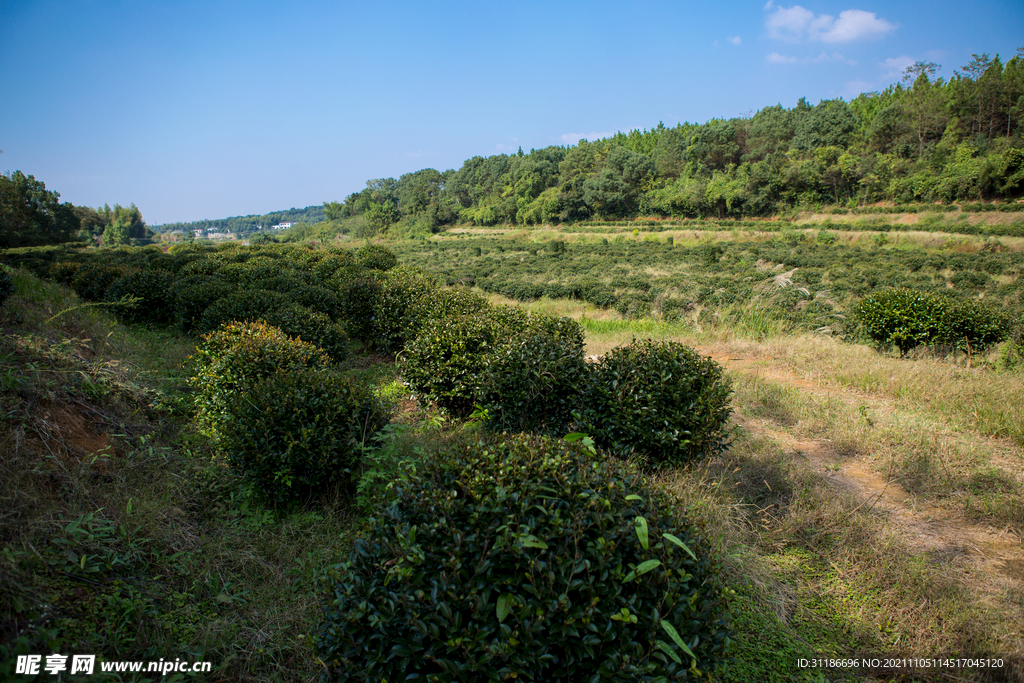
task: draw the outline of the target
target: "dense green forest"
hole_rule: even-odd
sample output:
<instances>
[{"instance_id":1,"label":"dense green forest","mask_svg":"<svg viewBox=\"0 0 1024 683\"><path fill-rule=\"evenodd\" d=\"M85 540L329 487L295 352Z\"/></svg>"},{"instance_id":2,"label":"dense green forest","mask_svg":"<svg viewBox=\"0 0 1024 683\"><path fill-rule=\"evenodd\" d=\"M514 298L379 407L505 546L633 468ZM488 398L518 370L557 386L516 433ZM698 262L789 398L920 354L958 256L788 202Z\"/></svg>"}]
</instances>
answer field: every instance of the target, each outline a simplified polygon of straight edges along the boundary
<instances>
[{"instance_id":1,"label":"dense green forest","mask_svg":"<svg viewBox=\"0 0 1024 683\"><path fill-rule=\"evenodd\" d=\"M413 233L459 223L480 225L561 223L663 217L729 218L773 215L797 208L816 208L823 205L853 209L883 202L900 204L1008 201L1019 197L1024 186L1024 66L1020 53L1007 62L981 53L949 80L937 78L938 64L919 62L906 70L903 80L880 93L864 93L849 103L837 98L812 105L802 98L793 108L771 105L748 117L631 131L594 142L469 159L457 170L423 169L400 177L367 181L367 187L342 201L326 203L328 218L364 217L358 230L373 235L394 226Z\"/></svg>"}]
</instances>

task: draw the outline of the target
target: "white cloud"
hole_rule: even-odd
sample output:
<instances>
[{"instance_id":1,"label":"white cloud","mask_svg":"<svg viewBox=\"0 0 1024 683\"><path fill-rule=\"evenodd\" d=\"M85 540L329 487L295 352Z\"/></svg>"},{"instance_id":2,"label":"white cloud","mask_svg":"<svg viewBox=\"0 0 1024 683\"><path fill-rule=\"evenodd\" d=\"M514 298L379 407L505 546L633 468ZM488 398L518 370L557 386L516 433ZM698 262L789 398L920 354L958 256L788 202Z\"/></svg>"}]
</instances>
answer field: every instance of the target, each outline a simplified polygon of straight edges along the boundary
<instances>
[{"instance_id":1,"label":"white cloud","mask_svg":"<svg viewBox=\"0 0 1024 683\"><path fill-rule=\"evenodd\" d=\"M589 141L594 141L605 138L610 137L616 133L613 132L590 132L592 133L584 134L570 133L562 134L559 139L566 145L576 145L580 140L585 139Z\"/></svg>"},{"instance_id":2,"label":"white cloud","mask_svg":"<svg viewBox=\"0 0 1024 683\"><path fill-rule=\"evenodd\" d=\"M888 80L898 80L902 77L906 69L914 64L916 60L906 55L900 55L902 56L886 59L878 65L884 69L882 78Z\"/></svg>"},{"instance_id":3,"label":"white cloud","mask_svg":"<svg viewBox=\"0 0 1024 683\"><path fill-rule=\"evenodd\" d=\"M741 37L737 36L733 36L728 38L729 42L735 45L739 45L743 42L742 41Z\"/></svg>"},{"instance_id":4,"label":"white cloud","mask_svg":"<svg viewBox=\"0 0 1024 683\"><path fill-rule=\"evenodd\" d=\"M845 10L840 13L839 18L821 37L822 42L837 43L850 42L860 40L870 40L880 38L895 29L895 25L883 19L878 18L874 13L860 10Z\"/></svg>"},{"instance_id":5,"label":"white cloud","mask_svg":"<svg viewBox=\"0 0 1024 683\"><path fill-rule=\"evenodd\" d=\"M778 53L771 53L765 58L768 62L780 64L794 64L800 61L795 57L781 55Z\"/></svg>"},{"instance_id":6,"label":"white cloud","mask_svg":"<svg viewBox=\"0 0 1024 683\"><path fill-rule=\"evenodd\" d=\"M880 38L894 30L896 26L872 13L861 10L843 10L837 19L828 14L817 15L799 5L787 8L778 6L764 21L770 38L787 42L813 41L831 43L842 43ZM765 11L776 7L770 1L765 7Z\"/></svg>"}]
</instances>

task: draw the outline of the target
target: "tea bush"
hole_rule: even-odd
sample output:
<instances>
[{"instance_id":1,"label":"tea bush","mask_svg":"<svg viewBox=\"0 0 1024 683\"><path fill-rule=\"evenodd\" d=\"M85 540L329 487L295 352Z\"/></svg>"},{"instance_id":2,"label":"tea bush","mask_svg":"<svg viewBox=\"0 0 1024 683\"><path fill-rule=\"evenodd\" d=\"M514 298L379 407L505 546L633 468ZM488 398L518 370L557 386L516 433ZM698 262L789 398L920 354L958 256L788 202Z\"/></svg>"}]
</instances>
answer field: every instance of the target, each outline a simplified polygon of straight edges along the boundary
<instances>
[{"instance_id":1,"label":"tea bush","mask_svg":"<svg viewBox=\"0 0 1024 683\"><path fill-rule=\"evenodd\" d=\"M357 262L367 268L380 271L386 271L398 265L398 260L396 255L388 249L379 245L373 244L369 244L359 249L356 253L356 258Z\"/></svg>"},{"instance_id":2,"label":"tea bush","mask_svg":"<svg viewBox=\"0 0 1024 683\"><path fill-rule=\"evenodd\" d=\"M487 313L431 318L425 322L417 337L406 345L399 359L403 378L422 403L432 402L454 415L464 417L470 414L476 401L480 381L485 369L489 356L501 340L513 333Z\"/></svg>"},{"instance_id":3,"label":"tea bush","mask_svg":"<svg viewBox=\"0 0 1024 683\"><path fill-rule=\"evenodd\" d=\"M366 444L388 421L387 409L370 386L324 368L299 367L286 373L276 373L253 385L250 392L235 394L226 409L231 418L222 425L220 449L248 483L253 493L271 505L284 506L300 502L338 486L352 489L352 477Z\"/></svg>"},{"instance_id":4,"label":"tea bush","mask_svg":"<svg viewBox=\"0 0 1024 683\"><path fill-rule=\"evenodd\" d=\"M598 445L622 457L639 456L650 466L657 467L668 464L681 464L693 459L715 455L723 450L727 442L727 424L730 414L730 385L719 364L678 342L643 340L611 351L596 363L589 366L589 378L582 406L578 414L579 430L589 433Z\"/></svg>"},{"instance_id":5,"label":"tea bush","mask_svg":"<svg viewBox=\"0 0 1024 683\"><path fill-rule=\"evenodd\" d=\"M340 362L347 357L347 340L343 331L324 314L312 311L291 301L289 297L283 293L260 290L235 291L227 296L212 303L204 312L194 330L200 333L207 333L228 322L262 320L280 329L288 335L301 338L325 350L331 357Z\"/></svg>"},{"instance_id":6,"label":"tea bush","mask_svg":"<svg viewBox=\"0 0 1024 683\"><path fill-rule=\"evenodd\" d=\"M395 352L401 349L407 341L415 337L423 321L423 302L428 301L439 294L437 282L424 276L418 272L404 267L396 267L380 278L382 287L376 308L377 344L380 349Z\"/></svg>"},{"instance_id":7,"label":"tea bush","mask_svg":"<svg viewBox=\"0 0 1024 683\"><path fill-rule=\"evenodd\" d=\"M522 334L511 337L492 354L487 363L480 383L479 403L488 410L487 428L495 431L530 432L560 436L569 432L574 412L579 406L587 374L584 356L584 335L577 321L567 318L537 318Z\"/></svg>"},{"instance_id":8,"label":"tea bush","mask_svg":"<svg viewBox=\"0 0 1024 683\"><path fill-rule=\"evenodd\" d=\"M1010 321L1001 313L977 301L958 302L933 294L902 288L895 288L875 292L865 297L854 310L858 320L870 338L882 347L897 347L902 357L917 345L946 344L963 351L980 351L1005 338L1010 332Z\"/></svg>"},{"instance_id":9,"label":"tea bush","mask_svg":"<svg viewBox=\"0 0 1024 683\"><path fill-rule=\"evenodd\" d=\"M118 306L114 308L114 312L122 321L130 323L169 322L174 316L174 296L173 287L175 275L165 270L143 270L130 273L115 281L108 289L105 295L106 301L117 302L127 295L141 299L132 307Z\"/></svg>"},{"instance_id":10,"label":"tea bush","mask_svg":"<svg viewBox=\"0 0 1024 683\"><path fill-rule=\"evenodd\" d=\"M371 345L378 335L377 315L382 289L380 282L371 276L360 276L341 280L338 286L338 300L343 322L350 337L361 341L366 346Z\"/></svg>"},{"instance_id":11,"label":"tea bush","mask_svg":"<svg viewBox=\"0 0 1024 683\"><path fill-rule=\"evenodd\" d=\"M174 321L185 334L191 333L196 326L201 324L202 317L208 307L214 302L226 297L236 290L234 286L214 278L202 275L179 277L172 287L172 293L174 304Z\"/></svg>"},{"instance_id":12,"label":"tea bush","mask_svg":"<svg viewBox=\"0 0 1024 683\"><path fill-rule=\"evenodd\" d=\"M190 379L189 383L195 390L194 402L197 422L211 433L218 434L231 419L227 408L235 395L251 396L253 386L263 379L287 375L301 368L325 368L331 363L324 351L311 344L289 336L264 321L251 322L229 322L213 332L204 336L195 353L188 361Z\"/></svg>"},{"instance_id":13,"label":"tea bush","mask_svg":"<svg viewBox=\"0 0 1024 683\"><path fill-rule=\"evenodd\" d=\"M903 288L891 288L869 293L855 308L855 316L868 336L879 345L886 348L896 346L902 356L917 346L932 343L939 337L941 318L947 306L946 300L936 295Z\"/></svg>"},{"instance_id":14,"label":"tea bush","mask_svg":"<svg viewBox=\"0 0 1024 683\"><path fill-rule=\"evenodd\" d=\"M1011 324L1009 318L1000 312L977 301L968 301L950 303L940 319L938 341L966 353L982 352L989 347L1007 338L1010 334Z\"/></svg>"},{"instance_id":15,"label":"tea bush","mask_svg":"<svg viewBox=\"0 0 1024 683\"><path fill-rule=\"evenodd\" d=\"M87 301L102 301L108 288L116 281L134 270L126 266L107 263L88 263L79 267L75 273L72 283L72 287L81 298Z\"/></svg>"},{"instance_id":16,"label":"tea bush","mask_svg":"<svg viewBox=\"0 0 1024 683\"><path fill-rule=\"evenodd\" d=\"M683 519L672 502L627 464L592 454L579 444L533 435L506 437L486 435L458 439L438 451L415 476L396 485L393 502L370 521L345 562L334 569L316 646L332 680L526 681L679 681L706 675L722 660L730 639L725 585L700 524Z\"/></svg>"}]
</instances>

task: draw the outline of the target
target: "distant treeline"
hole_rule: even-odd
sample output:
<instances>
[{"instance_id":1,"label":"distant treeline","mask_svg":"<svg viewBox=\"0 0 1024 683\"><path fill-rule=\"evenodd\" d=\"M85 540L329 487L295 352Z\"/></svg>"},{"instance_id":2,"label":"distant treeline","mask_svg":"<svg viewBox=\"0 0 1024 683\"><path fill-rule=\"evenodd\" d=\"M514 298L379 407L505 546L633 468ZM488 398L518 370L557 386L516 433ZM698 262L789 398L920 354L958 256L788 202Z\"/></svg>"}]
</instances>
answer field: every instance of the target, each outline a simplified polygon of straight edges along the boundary
<instances>
[{"instance_id":1,"label":"distant treeline","mask_svg":"<svg viewBox=\"0 0 1024 683\"><path fill-rule=\"evenodd\" d=\"M362 228L371 233L395 226L400 230L433 230L456 223L483 225L504 224L571 223L592 220L628 220L639 216L732 218L770 215L798 208L825 206L853 207L876 203L1005 201L1019 197L1024 189L1024 67L1020 53L1006 63L982 53L948 81L936 77L938 64L919 62L907 69L902 82L879 93L862 94L849 103L837 98L812 105L802 98L793 108L768 106L753 116L619 133L602 141L468 159L458 171L426 169L394 178L370 180L364 190L327 205L329 219L366 218Z\"/></svg>"},{"instance_id":2,"label":"distant treeline","mask_svg":"<svg viewBox=\"0 0 1024 683\"><path fill-rule=\"evenodd\" d=\"M300 209L294 208L262 215L238 216L224 219L195 221L186 223L172 223L155 226L155 230L162 233L177 231L229 232L239 234L243 236L262 229L267 230L280 223L299 223L314 224L325 220L325 216L323 206L317 205Z\"/></svg>"}]
</instances>

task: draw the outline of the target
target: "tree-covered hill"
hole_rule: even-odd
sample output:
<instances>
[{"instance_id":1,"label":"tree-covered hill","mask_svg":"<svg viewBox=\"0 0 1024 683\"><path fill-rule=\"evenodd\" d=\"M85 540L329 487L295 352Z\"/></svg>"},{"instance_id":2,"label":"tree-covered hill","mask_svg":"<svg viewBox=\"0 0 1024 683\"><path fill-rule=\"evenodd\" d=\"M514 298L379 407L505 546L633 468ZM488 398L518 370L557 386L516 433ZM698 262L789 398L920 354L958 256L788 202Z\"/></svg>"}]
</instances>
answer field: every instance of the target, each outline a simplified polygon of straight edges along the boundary
<instances>
[{"instance_id":1,"label":"tree-covered hill","mask_svg":"<svg viewBox=\"0 0 1024 683\"><path fill-rule=\"evenodd\" d=\"M849 103L839 98L812 105L802 98L794 107L768 106L749 117L631 131L594 142L469 159L457 170L424 169L398 178L369 180L365 189L329 206L338 219L364 215L366 233L380 232L394 225L433 230L456 223L483 225L557 223L646 217L731 217L772 215L798 207L809 208L824 204L850 208L875 203L948 203L1015 200L1024 191L1024 62L1020 53L1004 64L998 55L980 54L948 81L936 77L938 64L918 62L906 70L903 80L880 93L864 93Z\"/></svg>"}]
</instances>

